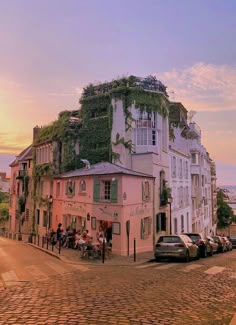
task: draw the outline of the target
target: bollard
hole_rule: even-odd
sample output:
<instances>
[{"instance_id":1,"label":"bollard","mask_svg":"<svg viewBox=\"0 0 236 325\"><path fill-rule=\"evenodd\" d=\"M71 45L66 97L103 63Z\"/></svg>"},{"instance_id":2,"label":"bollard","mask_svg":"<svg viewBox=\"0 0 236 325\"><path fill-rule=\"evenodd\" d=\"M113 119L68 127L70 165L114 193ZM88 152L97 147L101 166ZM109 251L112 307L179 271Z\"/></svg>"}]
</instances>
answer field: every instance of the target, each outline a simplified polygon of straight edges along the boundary
<instances>
[{"instance_id":1,"label":"bollard","mask_svg":"<svg viewBox=\"0 0 236 325\"><path fill-rule=\"evenodd\" d=\"M38 245L39 247L40 236L38 234Z\"/></svg>"},{"instance_id":2,"label":"bollard","mask_svg":"<svg viewBox=\"0 0 236 325\"><path fill-rule=\"evenodd\" d=\"M34 236L34 245L36 245L36 233Z\"/></svg>"},{"instance_id":3,"label":"bollard","mask_svg":"<svg viewBox=\"0 0 236 325\"><path fill-rule=\"evenodd\" d=\"M42 237L42 248L44 248L44 237Z\"/></svg>"},{"instance_id":4,"label":"bollard","mask_svg":"<svg viewBox=\"0 0 236 325\"><path fill-rule=\"evenodd\" d=\"M59 239L58 253L60 254L61 250L61 240Z\"/></svg>"},{"instance_id":5,"label":"bollard","mask_svg":"<svg viewBox=\"0 0 236 325\"><path fill-rule=\"evenodd\" d=\"M102 253L102 263L104 263L105 259L105 239L103 239Z\"/></svg>"},{"instance_id":6,"label":"bollard","mask_svg":"<svg viewBox=\"0 0 236 325\"><path fill-rule=\"evenodd\" d=\"M53 242L51 242L51 248L53 252L54 247Z\"/></svg>"},{"instance_id":7,"label":"bollard","mask_svg":"<svg viewBox=\"0 0 236 325\"><path fill-rule=\"evenodd\" d=\"M48 236L47 238L47 247L46 245L48 251Z\"/></svg>"},{"instance_id":8,"label":"bollard","mask_svg":"<svg viewBox=\"0 0 236 325\"><path fill-rule=\"evenodd\" d=\"M136 262L136 238L134 238L134 262Z\"/></svg>"}]
</instances>

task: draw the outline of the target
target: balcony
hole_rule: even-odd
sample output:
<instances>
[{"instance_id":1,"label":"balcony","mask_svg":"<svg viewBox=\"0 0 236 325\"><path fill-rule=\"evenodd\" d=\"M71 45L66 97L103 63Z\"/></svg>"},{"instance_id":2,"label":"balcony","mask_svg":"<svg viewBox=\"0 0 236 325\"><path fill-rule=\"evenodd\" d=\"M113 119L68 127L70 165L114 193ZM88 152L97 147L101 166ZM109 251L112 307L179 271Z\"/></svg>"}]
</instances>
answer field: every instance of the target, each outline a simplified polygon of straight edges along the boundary
<instances>
[{"instance_id":1,"label":"balcony","mask_svg":"<svg viewBox=\"0 0 236 325\"><path fill-rule=\"evenodd\" d=\"M27 176L27 170L20 170L19 169L17 178L22 178L26 176Z\"/></svg>"}]
</instances>

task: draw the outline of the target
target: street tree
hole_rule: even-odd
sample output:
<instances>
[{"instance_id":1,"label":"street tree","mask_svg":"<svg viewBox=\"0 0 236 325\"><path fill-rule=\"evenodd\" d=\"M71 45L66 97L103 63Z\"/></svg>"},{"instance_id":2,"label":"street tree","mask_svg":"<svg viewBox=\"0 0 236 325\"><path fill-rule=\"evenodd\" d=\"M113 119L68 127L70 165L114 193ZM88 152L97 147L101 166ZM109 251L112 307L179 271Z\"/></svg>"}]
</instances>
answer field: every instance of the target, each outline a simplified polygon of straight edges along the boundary
<instances>
[{"instance_id":1,"label":"street tree","mask_svg":"<svg viewBox=\"0 0 236 325\"><path fill-rule=\"evenodd\" d=\"M227 202L228 198L227 194L221 189L218 189L217 194L217 218L218 220L217 227L220 229L228 227L231 223L235 221L236 217L234 216L233 209L229 206Z\"/></svg>"}]
</instances>

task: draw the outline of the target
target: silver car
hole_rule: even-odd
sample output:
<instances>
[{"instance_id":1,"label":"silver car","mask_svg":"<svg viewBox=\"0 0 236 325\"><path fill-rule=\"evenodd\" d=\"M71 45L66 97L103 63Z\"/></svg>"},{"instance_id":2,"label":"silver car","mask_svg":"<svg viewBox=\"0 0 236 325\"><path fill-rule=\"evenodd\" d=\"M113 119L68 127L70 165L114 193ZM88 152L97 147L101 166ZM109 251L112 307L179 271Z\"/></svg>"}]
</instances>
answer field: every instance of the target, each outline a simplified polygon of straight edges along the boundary
<instances>
[{"instance_id":1,"label":"silver car","mask_svg":"<svg viewBox=\"0 0 236 325\"><path fill-rule=\"evenodd\" d=\"M200 257L199 256L199 249L198 247L188 236L184 235L165 235L160 237L156 243L154 255L156 260L158 260L162 258L177 258L182 259L187 262L191 259Z\"/></svg>"}]
</instances>

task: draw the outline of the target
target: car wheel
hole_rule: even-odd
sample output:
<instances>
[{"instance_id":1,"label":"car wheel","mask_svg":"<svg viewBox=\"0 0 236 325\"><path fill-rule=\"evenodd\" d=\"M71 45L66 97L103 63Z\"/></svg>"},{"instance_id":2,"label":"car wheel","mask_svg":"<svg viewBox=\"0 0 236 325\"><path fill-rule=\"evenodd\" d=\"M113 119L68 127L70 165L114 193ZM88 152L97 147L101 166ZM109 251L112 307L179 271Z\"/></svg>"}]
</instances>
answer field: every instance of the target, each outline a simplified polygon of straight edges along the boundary
<instances>
[{"instance_id":1,"label":"car wheel","mask_svg":"<svg viewBox=\"0 0 236 325\"><path fill-rule=\"evenodd\" d=\"M188 250L186 252L185 261L187 264L190 260L189 251Z\"/></svg>"}]
</instances>

